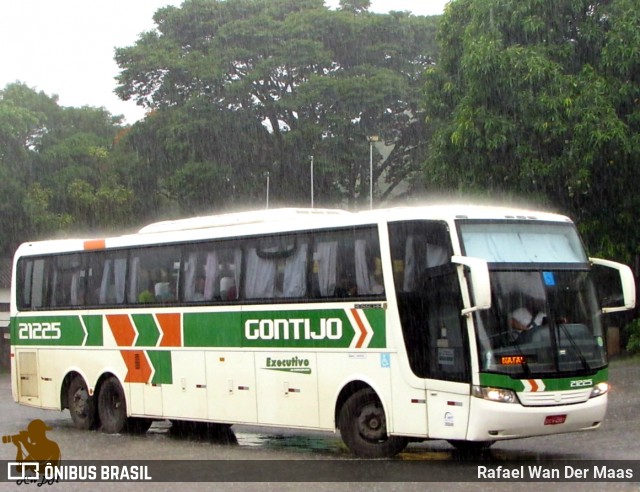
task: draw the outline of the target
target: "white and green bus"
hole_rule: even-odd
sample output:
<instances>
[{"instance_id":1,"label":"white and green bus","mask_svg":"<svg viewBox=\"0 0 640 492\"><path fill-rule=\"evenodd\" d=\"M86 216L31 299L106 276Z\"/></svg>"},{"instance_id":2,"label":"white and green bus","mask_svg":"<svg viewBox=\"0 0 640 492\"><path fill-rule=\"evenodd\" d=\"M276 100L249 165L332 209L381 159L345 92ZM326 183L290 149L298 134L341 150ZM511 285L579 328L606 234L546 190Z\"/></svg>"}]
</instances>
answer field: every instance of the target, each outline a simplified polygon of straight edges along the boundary
<instances>
[{"instance_id":1,"label":"white and green bus","mask_svg":"<svg viewBox=\"0 0 640 492\"><path fill-rule=\"evenodd\" d=\"M11 360L13 397L17 403L46 409L69 410L75 427L117 433L127 429L145 431L154 419L225 426L240 424L340 431L343 441L357 457L387 457L402 451L409 441L444 438L459 448L479 449L499 440L598 428L605 416L607 401L607 355L603 314L635 307L635 284L628 266L587 257L574 224L566 217L548 213L496 207L443 205L399 208L356 213L335 210L287 209L247 212L156 223L130 235L102 239L41 241L21 245L15 254L11 309Z\"/></svg>"}]
</instances>

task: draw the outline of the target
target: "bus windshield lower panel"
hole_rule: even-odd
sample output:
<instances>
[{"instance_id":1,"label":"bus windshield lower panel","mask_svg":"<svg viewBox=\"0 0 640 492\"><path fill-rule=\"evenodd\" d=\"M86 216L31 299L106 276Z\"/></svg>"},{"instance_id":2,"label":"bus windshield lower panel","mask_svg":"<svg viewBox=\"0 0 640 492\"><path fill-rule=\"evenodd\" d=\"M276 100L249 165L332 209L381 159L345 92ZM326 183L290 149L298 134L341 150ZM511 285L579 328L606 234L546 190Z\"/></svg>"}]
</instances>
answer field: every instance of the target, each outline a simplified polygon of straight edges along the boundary
<instances>
[{"instance_id":1,"label":"bus windshield lower panel","mask_svg":"<svg viewBox=\"0 0 640 492\"><path fill-rule=\"evenodd\" d=\"M519 378L559 376L592 373L606 366L606 351L595 289L588 271L547 270L543 271L491 271L492 309L475 313L476 333L481 371L504 374Z\"/></svg>"}]
</instances>

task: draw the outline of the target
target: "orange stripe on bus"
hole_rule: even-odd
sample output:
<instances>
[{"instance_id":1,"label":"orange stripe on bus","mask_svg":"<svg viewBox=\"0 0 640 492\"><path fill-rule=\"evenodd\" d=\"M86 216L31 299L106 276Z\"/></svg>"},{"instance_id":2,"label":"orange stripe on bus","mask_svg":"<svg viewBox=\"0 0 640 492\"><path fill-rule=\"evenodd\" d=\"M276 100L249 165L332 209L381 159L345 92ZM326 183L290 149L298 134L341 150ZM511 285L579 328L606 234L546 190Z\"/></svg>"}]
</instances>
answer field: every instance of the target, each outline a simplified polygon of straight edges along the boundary
<instances>
[{"instance_id":1,"label":"orange stripe on bus","mask_svg":"<svg viewBox=\"0 0 640 492\"><path fill-rule=\"evenodd\" d=\"M117 315L113 314L111 315L106 315L107 320L113 334L115 340L118 346L132 346L136 336L136 332L128 315L124 314Z\"/></svg>"},{"instance_id":2,"label":"orange stripe on bus","mask_svg":"<svg viewBox=\"0 0 640 492\"><path fill-rule=\"evenodd\" d=\"M152 374L152 369L145 355L144 351L138 350L122 350L121 354L127 368L127 374L125 377L125 382L140 383L148 383Z\"/></svg>"},{"instance_id":3,"label":"orange stripe on bus","mask_svg":"<svg viewBox=\"0 0 640 492\"><path fill-rule=\"evenodd\" d=\"M180 313L160 313L155 315L162 331L162 336L160 340L159 346L164 347L181 347L181 338Z\"/></svg>"},{"instance_id":4,"label":"orange stripe on bus","mask_svg":"<svg viewBox=\"0 0 640 492\"><path fill-rule=\"evenodd\" d=\"M355 309L351 309L351 312L357 325L360 330L360 336L354 348L362 348L367 336L367 331L361 319L357 310Z\"/></svg>"},{"instance_id":5,"label":"orange stripe on bus","mask_svg":"<svg viewBox=\"0 0 640 492\"><path fill-rule=\"evenodd\" d=\"M106 247L106 243L105 239L99 239L95 240L90 240L84 241L84 249L87 250L94 250L105 249Z\"/></svg>"}]
</instances>

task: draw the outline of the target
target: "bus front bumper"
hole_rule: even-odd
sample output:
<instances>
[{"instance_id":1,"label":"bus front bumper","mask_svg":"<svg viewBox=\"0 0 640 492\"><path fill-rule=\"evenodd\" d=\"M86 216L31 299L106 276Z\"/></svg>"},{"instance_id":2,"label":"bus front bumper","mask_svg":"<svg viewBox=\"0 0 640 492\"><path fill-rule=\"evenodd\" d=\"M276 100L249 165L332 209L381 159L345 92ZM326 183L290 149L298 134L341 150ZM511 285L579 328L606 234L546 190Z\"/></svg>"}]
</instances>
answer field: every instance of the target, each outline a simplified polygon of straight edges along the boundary
<instances>
[{"instance_id":1,"label":"bus front bumper","mask_svg":"<svg viewBox=\"0 0 640 492\"><path fill-rule=\"evenodd\" d=\"M523 406L519 403L503 403L472 397L470 404L470 412L469 427L467 433L467 440L476 441L498 440L545 435L593 429L599 427L605 417L607 405L607 394L592 398L584 402L570 405L546 406Z\"/></svg>"}]
</instances>

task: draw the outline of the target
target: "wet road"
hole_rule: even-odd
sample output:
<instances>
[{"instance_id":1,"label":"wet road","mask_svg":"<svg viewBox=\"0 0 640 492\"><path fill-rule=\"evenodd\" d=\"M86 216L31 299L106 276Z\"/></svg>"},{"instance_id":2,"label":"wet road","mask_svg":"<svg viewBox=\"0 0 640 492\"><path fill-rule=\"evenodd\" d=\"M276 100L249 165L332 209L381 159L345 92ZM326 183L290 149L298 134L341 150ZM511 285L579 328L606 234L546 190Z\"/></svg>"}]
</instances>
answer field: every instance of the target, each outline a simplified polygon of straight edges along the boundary
<instances>
[{"instance_id":1,"label":"wet road","mask_svg":"<svg viewBox=\"0 0 640 492\"><path fill-rule=\"evenodd\" d=\"M73 427L68 412L43 411L17 405L11 400L9 374L0 374L0 435L10 435L26 428L31 420L40 418L53 428L47 435L60 446L63 460L152 459L185 460L325 460L343 460L352 458L340 440L339 434L239 426L234 426L231 433L206 438L194 433L174 435L168 422L156 422L145 435L111 435L77 430ZM611 388L607 418L598 431L497 442L479 461L462 456L444 441L432 441L412 444L399 456L400 460L444 463L457 462L475 469L480 462L492 465L523 460L640 460L640 359L615 360L610 367ZM305 489L338 491L343 490L403 490L537 490L542 484L528 483L486 483L471 483L314 483L305 485ZM203 484L192 483L185 485L190 490L300 490L301 483L225 483ZM545 484L546 490L640 490L638 483L586 483ZM90 485L91 490L176 490L176 483L128 484L103 483ZM15 448L9 443L1 446L0 460L14 460ZM87 484L53 484L60 490L87 490ZM2 490L17 489L13 484L0 484Z\"/></svg>"}]
</instances>

